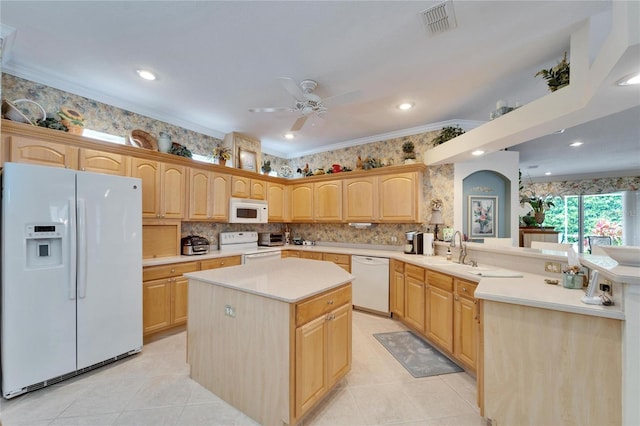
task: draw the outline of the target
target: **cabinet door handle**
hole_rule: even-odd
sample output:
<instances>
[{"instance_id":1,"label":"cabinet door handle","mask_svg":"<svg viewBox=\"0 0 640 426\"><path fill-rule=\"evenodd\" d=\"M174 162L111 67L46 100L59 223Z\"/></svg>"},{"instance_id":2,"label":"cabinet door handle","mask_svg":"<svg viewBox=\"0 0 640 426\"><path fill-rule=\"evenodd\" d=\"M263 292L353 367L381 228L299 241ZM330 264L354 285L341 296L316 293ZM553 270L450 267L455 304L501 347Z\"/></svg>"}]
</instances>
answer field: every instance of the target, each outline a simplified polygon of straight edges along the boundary
<instances>
[{"instance_id":1,"label":"cabinet door handle","mask_svg":"<svg viewBox=\"0 0 640 426\"><path fill-rule=\"evenodd\" d=\"M463 292L465 292L466 294L467 290L466 287L462 287Z\"/></svg>"},{"instance_id":2,"label":"cabinet door handle","mask_svg":"<svg viewBox=\"0 0 640 426\"><path fill-rule=\"evenodd\" d=\"M328 299L327 304L332 305L334 304L334 300L329 300Z\"/></svg>"},{"instance_id":3,"label":"cabinet door handle","mask_svg":"<svg viewBox=\"0 0 640 426\"><path fill-rule=\"evenodd\" d=\"M170 272L173 273L175 272L175 268L172 268Z\"/></svg>"}]
</instances>

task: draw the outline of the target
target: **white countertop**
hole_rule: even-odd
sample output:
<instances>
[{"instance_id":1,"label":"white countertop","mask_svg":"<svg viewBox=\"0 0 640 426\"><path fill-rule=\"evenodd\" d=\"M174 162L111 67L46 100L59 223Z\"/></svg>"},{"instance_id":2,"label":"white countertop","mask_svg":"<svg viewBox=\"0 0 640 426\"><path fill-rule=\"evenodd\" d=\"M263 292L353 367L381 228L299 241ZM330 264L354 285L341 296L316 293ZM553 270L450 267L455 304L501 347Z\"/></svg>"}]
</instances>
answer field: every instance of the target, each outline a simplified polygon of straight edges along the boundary
<instances>
[{"instance_id":1,"label":"white countertop","mask_svg":"<svg viewBox=\"0 0 640 426\"><path fill-rule=\"evenodd\" d=\"M597 270L606 278L616 282L627 284L640 285L640 267L628 266L617 264L619 263L607 256L591 255L586 254L580 257L580 263L588 268Z\"/></svg>"},{"instance_id":2,"label":"white countertop","mask_svg":"<svg viewBox=\"0 0 640 426\"><path fill-rule=\"evenodd\" d=\"M479 299L561 311L580 314L624 320L625 316L621 306L586 305L580 301L586 292L582 289L568 289L563 287L560 280L558 285L551 285L544 282L545 276L523 273L523 278L482 278L475 292L475 297Z\"/></svg>"},{"instance_id":3,"label":"white countertop","mask_svg":"<svg viewBox=\"0 0 640 426\"><path fill-rule=\"evenodd\" d=\"M331 262L322 262L314 260L291 258L285 258L280 260L228 267L189 273L185 274L187 278L225 287L274 299L289 303L294 303L352 281L354 277L339 266Z\"/></svg>"},{"instance_id":4,"label":"white countertop","mask_svg":"<svg viewBox=\"0 0 640 426\"><path fill-rule=\"evenodd\" d=\"M323 252L389 258L438 271L471 281L479 283L475 295L481 299L610 318L624 319L623 306L586 305L580 301L585 291L578 289L567 289L559 285L549 285L544 282L545 276L487 265L474 268L447 260L441 256L429 256L405 254L401 251L358 247L351 245L337 245L290 246L262 248L258 251L288 249L315 252ZM598 265L600 270L605 265L609 265L611 277L607 277L618 282L620 276L634 278L640 282L636 271L629 269L640 269L621 266L606 256L587 256L580 258L585 266ZM145 260L142 265L147 266L245 254L250 251L239 252L221 251L215 250L206 255L190 256L179 256ZM486 251L547 259L566 259L566 253L561 253L557 256L552 252L527 249L514 250L509 248L486 247ZM227 283L236 278L239 266L185 274L189 277L219 271L218 278L224 276ZM286 276L286 282L304 282L303 276L312 276L307 268L305 272L298 271ZM261 289L269 284L265 281L251 284L248 276L245 291L250 291L252 284L255 293L260 294ZM275 292L280 295L274 297L286 301L295 301L297 296ZM285 273L276 268L278 280L282 280ZM501 277L479 276L483 273L489 275L499 275ZM258 267L255 263L252 268Z\"/></svg>"}]
</instances>

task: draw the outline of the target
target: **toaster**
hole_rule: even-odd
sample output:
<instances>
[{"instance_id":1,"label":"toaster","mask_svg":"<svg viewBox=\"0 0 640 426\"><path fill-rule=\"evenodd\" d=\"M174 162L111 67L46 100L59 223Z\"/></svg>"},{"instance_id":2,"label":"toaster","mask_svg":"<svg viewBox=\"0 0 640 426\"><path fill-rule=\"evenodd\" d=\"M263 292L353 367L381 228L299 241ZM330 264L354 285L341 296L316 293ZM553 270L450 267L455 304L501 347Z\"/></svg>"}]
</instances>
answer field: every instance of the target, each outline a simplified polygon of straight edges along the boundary
<instances>
[{"instance_id":1,"label":"toaster","mask_svg":"<svg viewBox=\"0 0 640 426\"><path fill-rule=\"evenodd\" d=\"M181 239L182 255L192 255L207 254L209 251L209 242L206 238L198 236L190 235Z\"/></svg>"}]
</instances>

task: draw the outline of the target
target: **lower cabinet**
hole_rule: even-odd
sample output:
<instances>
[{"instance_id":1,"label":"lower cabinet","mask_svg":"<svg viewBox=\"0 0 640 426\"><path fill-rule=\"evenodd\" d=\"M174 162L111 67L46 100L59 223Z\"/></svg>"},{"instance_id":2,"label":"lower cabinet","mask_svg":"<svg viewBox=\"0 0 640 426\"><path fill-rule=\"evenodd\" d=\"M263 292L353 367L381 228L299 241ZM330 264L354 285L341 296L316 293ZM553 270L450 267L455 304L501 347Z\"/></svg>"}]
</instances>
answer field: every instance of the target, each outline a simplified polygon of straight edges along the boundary
<instances>
[{"instance_id":1,"label":"lower cabinet","mask_svg":"<svg viewBox=\"0 0 640 426\"><path fill-rule=\"evenodd\" d=\"M188 313L188 279L183 277L184 273L229 266L241 264L241 256L229 256L221 258L208 259L200 261L186 262L164 265L143 267L143 336L147 337L153 334L186 324Z\"/></svg>"},{"instance_id":2,"label":"lower cabinet","mask_svg":"<svg viewBox=\"0 0 640 426\"><path fill-rule=\"evenodd\" d=\"M405 311L404 322L413 328L424 334L425 330L425 271L423 268L408 264L405 264L405 274L404 278L405 286Z\"/></svg>"},{"instance_id":3,"label":"lower cabinet","mask_svg":"<svg viewBox=\"0 0 640 426\"><path fill-rule=\"evenodd\" d=\"M351 285L317 296L309 300L297 304L296 309L295 353L295 417L299 419L325 395L350 369L352 356L351 339L352 308L351 303Z\"/></svg>"},{"instance_id":4,"label":"lower cabinet","mask_svg":"<svg viewBox=\"0 0 640 426\"><path fill-rule=\"evenodd\" d=\"M429 270L427 271L426 302L426 336L450 353L453 353L453 277L442 273Z\"/></svg>"},{"instance_id":5,"label":"lower cabinet","mask_svg":"<svg viewBox=\"0 0 640 426\"><path fill-rule=\"evenodd\" d=\"M405 315L405 286L404 263L395 259L391 259L390 264L390 275L389 279L390 285L390 309L394 318L403 319Z\"/></svg>"},{"instance_id":6,"label":"lower cabinet","mask_svg":"<svg viewBox=\"0 0 640 426\"><path fill-rule=\"evenodd\" d=\"M466 366L475 370L477 365L478 341L478 313L477 302L474 298L474 292L478 284L457 278L454 281L455 288L454 305L454 348L453 352L454 356Z\"/></svg>"},{"instance_id":7,"label":"lower cabinet","mask_svg":"<svg viewBox=\"0 0 640 426\"><path fill-rule=\"evenodd\" d=\"M187 298L188 280L182 277L182 274L198 270L198 262L186 262L184 263L145 267L143 271L143 336L147 335L186 323L187 313Z\"/></svg>"},{"instance_id":8,"label":"lower cabinet","mask_svg":"<svg viewBox=\"0 0 640 426\"><path fill-rule=\"evenodd\" d=\"M351 256L346 254L326 253L322 253L322 260L332 262L336 264L341 267L348 272L351 272Z\"/></svg>"},{"instance_id":9,"label":"lower cabinet","mask_svg":"<svg viewBox=\"0 0 640 426\"><path fill-rule=\"evenodd\" d=\"M391 311L394 317L419 333L440 350L460 363L468 371L475 374L478 370L480 349L479 325L477 301L474 296L476 283L393 259L390 264Z\"/></svg>"}]
</instances>

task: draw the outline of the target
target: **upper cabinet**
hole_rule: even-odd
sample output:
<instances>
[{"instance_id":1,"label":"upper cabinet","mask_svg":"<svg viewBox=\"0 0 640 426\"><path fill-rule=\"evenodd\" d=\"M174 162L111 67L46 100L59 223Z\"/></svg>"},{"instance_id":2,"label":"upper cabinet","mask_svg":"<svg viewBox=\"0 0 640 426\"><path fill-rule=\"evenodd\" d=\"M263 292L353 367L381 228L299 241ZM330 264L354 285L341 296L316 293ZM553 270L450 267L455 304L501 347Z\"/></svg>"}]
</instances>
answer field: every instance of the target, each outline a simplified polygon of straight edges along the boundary
<instances>
[{"instance_id":1,"label":"upper cabinet","mask_svg":"<svg viewBox=\"0 0 640 426\"><path fill-rule=\"evenodd\" d=\"M420 205L422 204L421 177L417 172L410 172L408 173L401 173L379 176L380 220L387 222L420 222Z\"/></svg>"},{"instance_id":2,"label":"upper cabinet","mask_svg":"<svg viewBox=\"0 0 640 426\"><path fill-rule=\"evenodd\" d=\"M302 183L292 185L291 190L291 220L294 222L312 222L314 218L313 215L313 207L314 195L313 191L314 187L312 182Z\"/></svg>"},{"instance_id":3,"label":"upper cabinet","mask_svg":"<svg viewBox=\"0 0 640 426\"><path fill-rule=\"evenodd\" d=\"M232 197L239 198L247 198L259 200L267 200L267 182L262 180L244 177L242 176L233 176L231 181L232 189Z\"/></svg>"},{"instance_id":4,"label":"upper cabinet","mask_svg":"<svg viewBox=\"0 0 640 426\"><path fill-rule=\"evenodd\" d=\"M330 181L314 183L313 193L314 195L314 219L318 222L340 222L342 219L342 180L332 180Z\"/></svg>"},{"instance_id":5,"label":"upper cabinet","mask_svg":"<svg viewBox=\"0 0 640 426\"><path fill-rule=\"evenodd\" d=\"M79 169L83 171L124 176L128 176L129 172L129 157L125 155L84 148L79 149Z\"/></svg>"},{"instance_id":6,"label":"upper cabinet","mask_svg":"<svg viewBox=\"0 0 640 426\"><path fill-rule=\"evenodd\" d=\"M9 145L9 150L8 161L19 163L27 163L53 167L58 167L74 169L78 169L78 148L67 144L40 140L24 137L12 135L2 139Z\"/></svg>"},{"instance_id":7,"label":"upper cabinet","mask_svg":"<svg viewBox=\"0 0 640 426\"><path fill-rule=\"evenodd\" d=\"M186 167L178 165L137 158L132 158L131 165L131 176L142 179L142 204L143 218L181 219L185 217L186 177Z\"/></svg>"},{"instance_id":8,"label":"upper cabinet","mask_svg":"<svg viewBox=\"0 0 640 426\"><path fill-rule=\"evenodd\" d=\"M289 216L288 187L283 184L278 183L268 182L267 187L268 213L270 222L282 222L287 221L291 218Z\"/></svg>"},{"instance_id":9,"label":"upper cabinet","mask_svg":"<svg viewBox=\"0 0 640 426\"><path fill-rule=\"evenodd\" d=\"M189 193L188 220L198 220L207 221L211 220L220 221L228 221L230 189L231 176L226 174L191 168L189 171Z\"/></svg>"},{"instance_id":10,"label":"upper cabinet","mask_svg":"<svg viewBox=\"0 0 640 426\"><path fill-rule=\"evenodd\" d=\"M378 181L377 176L352 178L343 180L344 190L343 194L344 200L344 205L343 220L350 222L366 222L377 221L379 217L378 208L379 201L378 196Z\"/></svg>"}]
</instances>

